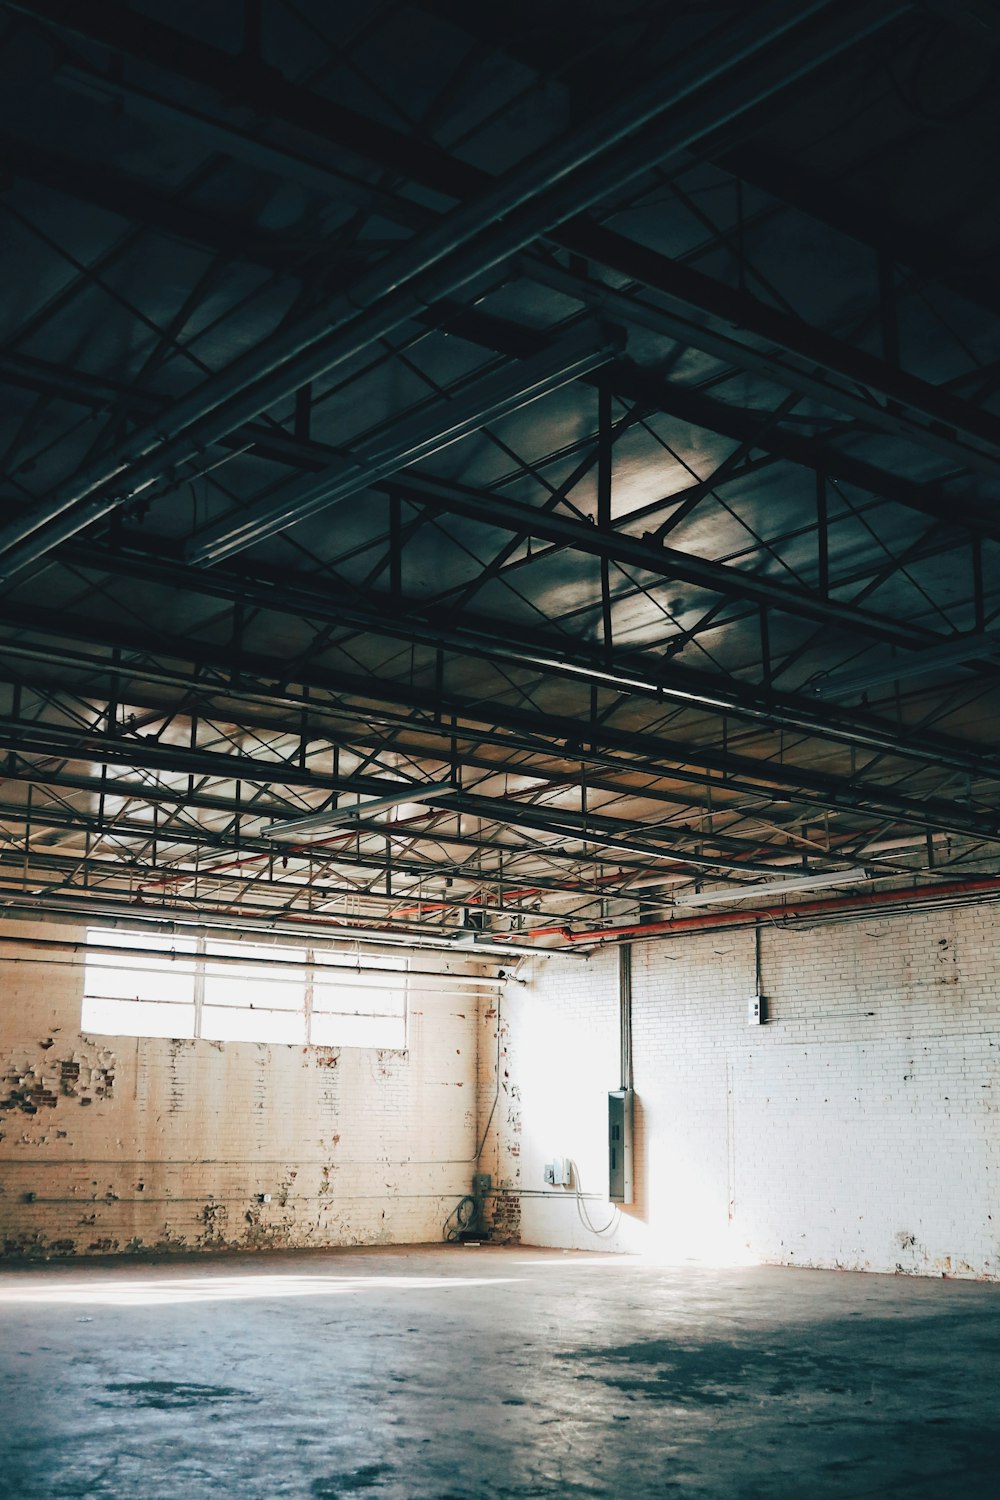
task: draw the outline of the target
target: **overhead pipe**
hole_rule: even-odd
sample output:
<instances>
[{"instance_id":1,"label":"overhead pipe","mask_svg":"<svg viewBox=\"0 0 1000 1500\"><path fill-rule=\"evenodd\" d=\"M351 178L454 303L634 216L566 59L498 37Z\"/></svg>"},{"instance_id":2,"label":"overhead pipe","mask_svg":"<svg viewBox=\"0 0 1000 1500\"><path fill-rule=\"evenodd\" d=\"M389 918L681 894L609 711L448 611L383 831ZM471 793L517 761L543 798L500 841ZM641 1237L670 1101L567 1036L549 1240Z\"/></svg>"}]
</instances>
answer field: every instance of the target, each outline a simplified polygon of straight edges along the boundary
<instances>
[{"instance_id":1,"label":"overhead pipe","mask_svg":"<svg viewBox=\"0 0 1000 1500\"><path fill-rule=\"evenodd\" d=\"M869 749L928 761L976 776L995 776L995 757L990 753L971 753L951 737L903 735L870 714L861 721L810 716L810 699L803 695L720 698L717 682L710 694L705 673L689 673L683 691L654 677L645 679L572 660L515 643L505 645L483 631L451 631L409 618L405 625L406 638L527 665L610 688L721 709L773 727L774 723ZM657 738L653 753L672 763L672 776L703 785L705 772L723 771L729 790L753 796L767 796L765 789L731 775L765 778L824 809L848 807L874 817L897 816L924 828L990 839L998 837L996 821L938 799L920 801L883 787L872 787L810 771L726 753L726 757L699 747ZM338 599L335 607L317 593L282 582L281 586L230 585L223 575L198 574L197 586L213 597L242 600L287 613L297 612L404 637L404 628L372 613L359 616ZM176 656L213 669L231 669L229 656L188 642L130 630L127 637L89 622L10 610L0 620L20 630L27 628L53 636L64 636L69 629L103 645ZM47 646L5 645L5 650L28 659L107 669L110 663ZM240 697L254 704L330 713L323 701L291 694L240 689ZM386 687L394 689L391 704L441 709L438 699L383 682L379 684L379 715L395 728L401 720L386 708ZM370 682L362 678L313 671L309 680L317 689L372 696ZM179 587L184 573L130 554L127 565L133 575ZM206 683L143 665L127 669L141 680L205 691ZM285 664L276 658L243 654L243 668L273 681L281 678ZM590 739L578 720L545 718L554 736L581 742ZM20 724L8 731L0 720L0 747L20 748L29 725ZM88 755L97 760L115 756L106 736L96 736L88 744ZM601 727L602 744L621 749L633 749L633 739ZM476 717L477 705L448 698L449 706L463 717ZM504 730L520 733L521 715L506 715ZM606 755L585 753L589 763L606 764ZM311 778L309 784L330 785L330 780ZM696 692L694 683L705 682L706 692ZM254 779L248 766L243 775Z\"/></svg>"},{"instance_id":2,"label":"overhead pipe","mask_svg":"<svg viewBox=\"0 0 1000 1500\"><path fill-rule=\"evenodd\" d=\"M412 990L415 981L431 979L439 983L462 986L502 987L507 979L456 973L448 971L391 969L370 965L331 965L316 961L266 957L258 953L251 955L153 949L139 945L111 944L91 941L77 942L0 932L0 944L19 948L101 957L132 957L157 963L200 963L213 967L244 966L250 963L264 970L289 970L333 977L358 972L366 976L379 975L405 979ZM310 951L342 957L347 950L331 947L318 947L310 942Z\"/></svg>"},{"instance_id":3,"label":"overhead pipe","mask_svg":"<svg viewBox=\"0 0 1000 1500\"><path fill-rule=\"evenodd\" d=\"M203 905L187 908L178 905L151 907L131 898L95 896L93 892L82 892L81 898L35 892L0 893L0 920L4 914L14 920L33 920L37 912L77 922L91 917L172 930L207 930L293 937L301 940L305 932L321 932L332 941L354 942L366 945L448 953L457 959L497 963L499 951L484 943L461 944L453 937L438 937L429 932L394 931L391 926L364 925L315 913L273 912L231 905L206 912ZM559 957L558 952L509 943L502 953ZM587 955L566 950L562 954L584 960Z\"/></svg>"},{"instance_id":4,"label":"overhead pipe","mask_svg":"<svg viewBox=\"0 0 1000 1500\"><path fill-rule=\"evenodd\" d=\"M0 583L8 579L98 518L135 497L165 474L269 408L307 381L318 378L394 332L430 304L442 300L530 244L535 238L725 125L908 10L908 5L890 3L845 11L825 0L806 5L792 2L756 10L730 24L725 47L713 36L614 108L596 117L568 140L561 139L414 239L321 311L270 337L174 404L163 420L153 419L86 466L35 509L0 529ZM721 80L826 10L834 13L823 36L793 59L781 53L759 77L738 81L725 103L717 92ZM635 137L645 126L687 103L680 119L666 118L662 130ZM117 492L89 498L118 480Z\"/></svg>"},{"instance_id":5,"label":"overhead pipe","mask_svg":"<svg viewBox=\"0 0 1000 1500\"><path fill-rule=\"evenodd\" d=\"M618 985L620 1056L620 1088L629 1093L633 1087L632 969L632 946L624 943L619 946Z\"/></svg>"},{"instance_id":6,"label":"overhead pipe","mask_svg":"<svg viewBox=\"0 0 1000 1500\"><path fill-rule=\"evenodd\" d=\"M927 733L919 741L872 715L860 719L825 715L804 694L775 696L757 688L729 685L695 669L673 668L663 676L607 667L577 651L532 646L529 641L505 641L493 630L442 626L410 616L401 621L338 600L341 623L398 638L441 646L487 660L498 660L539 669L590 686L726 713L772 728L776 721L790 729L878 752L936 764L975 775L991 773L994 756L967 752L950 738ZM105 736L92 736L93 756L132 765L120 746L108 742ZM289 768L285 784L330 785L330 778L305 777ZM928 825L946 830L957 825L937 821L918 803L912 811ZM969 832L988 837L996 832L995 824L970 826ZM42 726L48 734L70 739L70 732L49 724ZM902 813L907 799L895 792L891 803ZM21 735L38 733L36 724L19 728ZM880 789L877 795L890 802L889 794ZM251 768L246 779L260 780ZM171 746L175 756L188 753ZM132 752L144 748L132 741ZM83 736L74 740L83 749Z\"/></svg>"},{"instance_id":7,"label":"overhead pipe","mask_svg":"<svg viewBox=\"0 0 1000 1500\"><path fill-rule=\"evenodd\" d=\"M595 877L591 882L567 882L562 885L532 886L501 893L501 905L510 905L534 896L544 896L556 891L569 894L599 894L594 888L623 880L623 871L617 870L611 874ZM424 911L446 910L456 907L485 908L488 883L481 886L467 899L459 895L449 900L431 901L421 900L411 906L394 909L392 915L395 919L421 915ZM689 877L676 875L663 880L679 881ZM635 888L634 883L628 882L629 893Z\"/></svg>"},{"instance_id":8,"label":"overhead pipe","mask_svg":"<svg viewBox=\"0 0 1000 1500\"><path fill-rule=\"evenodd\" d=\"M873 817L890 817L908 822L922 829L992 840L1000 837L994 821L987 822L955 804L940 801L922 802L857 782L838 781L796 767L736 756L729 759L729 771L739 775L726 774L725 788L733 793L763 800L777 795L766 787L741 778L748 776L773 776L777 785L783 785L781 800L797 799L823 810L849 808ZM657 739L653 752L659 760L670 764L670 777L702 787L713 783L712 770L725 770L721 757L692 746ZM320 713L337 712L317 698L254 692L241 687L239 696L249 702ZM78 660L89 668L108 670L110 661L91 657L68 656L52 647L27 648L18 643L9 647L5 641L3 650L35 660L64 660L73 668ZM25 745L23 737L25 726L0 722L0 747L46 753L66 759L65 747L45 749ZM138 667L129 665L125 674L190 690L196 685L190 677L153 671L144 664ZM87 757L114 763L114 749L103 735L87 742ZM950 751L939 746L911 740L909 746L898 744L892 753L906 754L922 748L933 753L936 763L947 762ZM586 752L581 747L577 752L588 764L621 770L606 753ZM580 724L565 720L557 722L549 720L554 735L582 735ZM270 671L277 675L279 663L255 657L252 663L254 672ZM974 767L966 761L961 768L975 775L992 775L990 764L984 760ZM55 624L37 625L33 618L20 620L20 628L30 627L52 633ZM219 665L226 659L201 653L194 660ZM329 678L313 676L311 680L319 690L330 687ZM611 737L607 743L628 750L625 739ZM473 756L471 763L482 769L492 770L495 763L486 764ZM365 690L361 679L354 679L347 691ZM506 728L517 735L518 724L508 722ZM242 775L252 780L252 769L246 765ZM415 701L408 693L402 701L409 707ZM400 714L388 719L393 726L399 726ZM388 717L384 701L380 705L380 717ZM155 649L153 637L147 637L147 649ZM309 782L329 787L329 779ZM149 746L144 740L139 745L140 754ZM460 710L464 716L469 716L469 704ZM133 638L133 645L139 649L144 643ZM699 773L691 768L697 765L705 768ZM499 743L495 731L490 742ZM151 795L161 795L154 787ZM62 632L69 627L64 620ZM618 791L610 786L601 789Z\"/></svg>"},{"instance_id":9,"label":"overhead pipe","mask_svg":"<svg viewBox=\"0 0 1000 1500\"><path fill-rule=\"evenodd\" d=\"M537 937L558 935L571 944L600 944L676 935L693 931L736 926L752 926L755 922L863 911L873 908L905 907L914 903L947 903L960 897L989 894L1000 897L1000 876L972 880L925 885L879 892L870 891L851 896L786 904L741 911L633 924L574 933L562 925L534 928L518 935L520 942ZM503 934L496 934L493 941L503 943ZM566 950L537 948L540 953Z\"/></svg>"},{"instance_id":10,"label":"overhead pipe","mask_svg":"<svg viewBox=\"0 0 1000 1500\"><path fill-rule=\"evenodd\" d=\"M419 917L426 912L451 910L459 907L486 910L491 909L485 887L479 887L466 897L458 893L450 899L433 900L421 899L412 905L394 908L391 915L396 920L408 917ZM519 901L549 893L545 887L526 887L502 893L504 904L513 904ZM576 887L571 882L564 887L560 887L560 891L575 891Z\"/></svg>"},{"instance_id":11,"label":"overhead pipe","mask_svg":"<svg viewBox=\"0 0 1000 1500\"><path fill-rule=\"evenodd\" d=\"M873 878L864 867L853 866L844 869L801 876L793 873L779 881L768 884L747 883L745 887L723 886L680 897L676 904L681 906L694 907L731 901L783 895L790 891L798 891L833 886L866 882Z\"/></svg>"},{"instance_id":12,"label":"overhead pipe","mask_svg":"<svg viewBox=\"0 0 1000 1500\"><path fill-rule=\"evenodd\" d=\"M596 814L588 817L550 805L524 807L514 798L493 798L454 790L440 796L440 806L458 813L513 825L626 854L636 854L674 862L678 865L710 870L769 873L772 865L750 860L744 852L740 858L706 854L672 836L669 824L652 828L646 840L635 839L622 832L622 822ZM76 736L75 732L60 731L57 726L44 726L53 739L38 739L30 732L36 726L21 724L5 735L0 723L0 745L8 742L22 754L61 754L70 759L94 758L142 765L147 747L136 740L107 741L105 736ZM213 775L240 774L248 781L280 785L323 784L284 762L251 762L247 765L231 765L235 758L213 752L178 751L178 769L190 764ZM736 844L737 840L721 835L718 846ZM373 784L383 788L387 782L372 778ZM333 778L324 778L326 786Z\"/></svg>"},{"instance_id":13,"label":"overhead pipe","mask_svg":"<svg viewBox=\"0 0 1000 1500\"><path fill-rule=\"evenodd\" d=\"M905 837L878 839L855 850L851 857L863 860L876 855L914 849L925 850L928 846L947 842L951 835L914 833ZM683 875L662 875L658 873L647 878L623 881L622 894L626 897L635 891L654 888L662 884L678 884L690 878ZM835 857L842 845L857 846L865 836L865 831L832 835L819 851ZM793 852L770 856L770 864L776 868L801 867L803 850L801 846ZM898 876L907 873L906 869L897 867L895 872ZM768 850L764 845L759 852L766 854ZM887 865L888 861L878 861Z\"/></svg>"}]
</instances>

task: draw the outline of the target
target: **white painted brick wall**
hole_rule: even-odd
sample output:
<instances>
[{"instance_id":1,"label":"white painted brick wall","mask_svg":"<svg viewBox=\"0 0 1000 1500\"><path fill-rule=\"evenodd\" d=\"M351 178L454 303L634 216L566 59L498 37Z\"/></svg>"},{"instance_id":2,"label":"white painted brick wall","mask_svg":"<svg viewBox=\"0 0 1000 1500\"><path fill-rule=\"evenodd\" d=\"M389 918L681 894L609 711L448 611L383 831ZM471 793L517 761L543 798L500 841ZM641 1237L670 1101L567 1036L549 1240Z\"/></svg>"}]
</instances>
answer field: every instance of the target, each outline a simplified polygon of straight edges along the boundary
<instances>
[{"instance_id":1,"label":"white painted brick wall","mask_svg":"<svg viewBox=\"0 0 1000 1500\"><path fill-rule=\"evenodd\" d=\"M0 1110L0 1244L10 1253L96 1253L134 1248L246 1248L440 1240L444 1218L468 1189L476 1144L477 1001L441 989L411 997L409 1051L405 1052L81 1036L82 967L11 961L28 953L4 946L0 960L0 1100L10 1102L26 1075L45 1083L55 1102L28 1114L20 1105ZM53 925L4 925L3 933L75 940L84 936ZM75 1094L65 1091L61 1068L77 1059L81 1071ZM99 1092L106 1072L114 1075L109 1094ZM257 1204L257 1193L271 1193L270 1205ZM436 954L427 967L446 967Z\"/></svg>"},{"instance_id":2,"label":"white painted brick wall","mask_svg":"<svg viewBox=\"0 0 1000 1500\"><path fill-rule=\"evenodd\" d=\"M552 960L535 964L531 987L509 1001L511 1085L520 1089L517 1183L532 1191L521 1203L521 1238L535 1244L643 1249L669 1256L1000 1277L1000 987L994 958L1000 927L996 908L985 906L762 933L762 976L773 1019L761 1028L748 1026L746 1001L754 988L754 934L720 931L633 948L633 1012L638 1202L616 1217L605 1203L589 1208L596 1226L615 1216L617 1229L603 1240L581 1226L571 1195L542 1187L542 1164L551 1154L576 1157L585 1189L606 1188L605 1095L619 1083L615 953L599 954L587 965ZM509 1143L502 1132L488 1147L512 1176Z\"/></svg>"}]
</instances>

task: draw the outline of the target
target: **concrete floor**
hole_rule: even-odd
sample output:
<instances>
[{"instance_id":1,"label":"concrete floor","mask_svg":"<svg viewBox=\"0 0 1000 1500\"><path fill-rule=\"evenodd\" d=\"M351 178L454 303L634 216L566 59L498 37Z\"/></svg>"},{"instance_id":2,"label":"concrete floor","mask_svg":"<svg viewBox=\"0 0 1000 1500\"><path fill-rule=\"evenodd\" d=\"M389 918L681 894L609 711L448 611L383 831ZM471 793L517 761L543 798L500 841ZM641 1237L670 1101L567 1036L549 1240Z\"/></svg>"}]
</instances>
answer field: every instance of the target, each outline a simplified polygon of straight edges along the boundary
<instances>
[{"instance_id":1,"label":"concrete floor","mask_svg":"<svg viewBox=\"0 0 1000 1500\"><path fill-rule=\"evenodd\" d=\"M367 1497L377 1500L493 1500L497 1497L690 1496L768 1500L871 1496L931 1500L995 1498L1000 1467L1000 1286L767 1268L748 1270L665 1269L626 1259L533 1250L453 1247L20 1267L0 1272L0 1494L23 1500L75 1496L165 1500Z\"/></svg>"}]
</instances>

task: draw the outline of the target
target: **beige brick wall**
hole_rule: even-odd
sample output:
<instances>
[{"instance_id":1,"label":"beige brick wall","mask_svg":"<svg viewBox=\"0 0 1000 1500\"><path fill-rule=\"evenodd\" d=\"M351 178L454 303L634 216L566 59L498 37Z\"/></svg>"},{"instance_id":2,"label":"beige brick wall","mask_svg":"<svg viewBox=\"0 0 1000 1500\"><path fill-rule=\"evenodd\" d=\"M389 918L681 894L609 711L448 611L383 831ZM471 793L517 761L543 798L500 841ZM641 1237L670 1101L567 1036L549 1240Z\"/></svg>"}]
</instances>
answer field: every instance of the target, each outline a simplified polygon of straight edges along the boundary
<instances>
[{"instance_id":1,"label":"beige brick wall","mask_svg":"<svg viewBox=\"0 0 1000 1500\"><path fill-rule=\"evenodd\" d=\"M87 1036L80 1032L83 962L38 962L39 952L4 945L0 953L0 1244L7 1254L87 1254L154 1249L213 1249L421 1242L440 1239L444 1219L468 1188L476 1145L478 1001L443 987L411 998L408 1052ZM79 940L84 934L49 924L2 925L3 934ZM462 972L462 964L429 954L423 967Z\"/></svg>"}]
</instances>

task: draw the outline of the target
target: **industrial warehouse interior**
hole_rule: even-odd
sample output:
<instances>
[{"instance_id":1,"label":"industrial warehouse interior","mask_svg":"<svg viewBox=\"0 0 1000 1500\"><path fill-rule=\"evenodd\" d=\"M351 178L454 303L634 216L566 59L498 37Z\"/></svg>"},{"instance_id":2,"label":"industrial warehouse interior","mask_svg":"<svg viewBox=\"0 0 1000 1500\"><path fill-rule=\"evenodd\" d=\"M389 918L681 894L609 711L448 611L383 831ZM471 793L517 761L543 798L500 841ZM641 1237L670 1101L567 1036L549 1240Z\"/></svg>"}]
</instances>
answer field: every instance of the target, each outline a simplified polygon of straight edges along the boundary
<instances>
[{"instance_id":1,"label":"industrial warehouse interior","mask_svg":"<svg viewBox=\"0 0 1000 1500\"><path fill-rule=\"evenodd\" d=\"M988 0L688 0L171 0L0 0L0 494L0 1497L132 1500L692 1496L712 1500L972 1500L995 1496L1000 1455L1000 975L1000 11Z\"/></svg>"}]
</instances>

